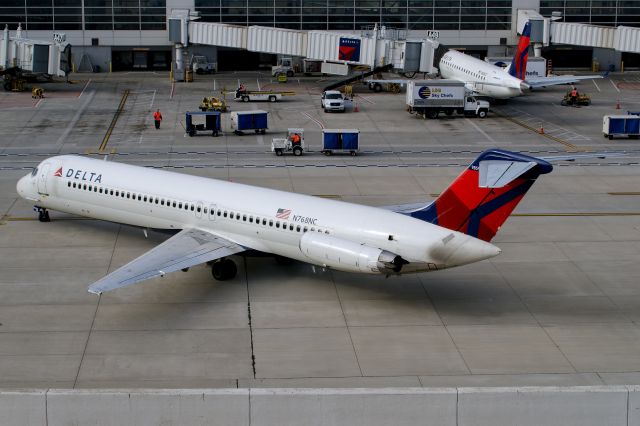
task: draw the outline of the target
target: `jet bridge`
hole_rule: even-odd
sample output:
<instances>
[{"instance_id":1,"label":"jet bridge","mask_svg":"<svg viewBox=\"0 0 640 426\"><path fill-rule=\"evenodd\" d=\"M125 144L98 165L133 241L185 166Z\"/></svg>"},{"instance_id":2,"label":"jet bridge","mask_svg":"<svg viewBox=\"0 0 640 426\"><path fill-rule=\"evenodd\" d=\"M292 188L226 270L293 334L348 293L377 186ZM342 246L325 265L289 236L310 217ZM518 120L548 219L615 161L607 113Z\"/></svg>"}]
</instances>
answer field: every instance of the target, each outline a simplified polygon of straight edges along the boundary
<instances>
[{"instance_id":1,"label":"jet bridge","mask_svg":"<svg viewBox=\"0 0 640 426\"><path fill-rule=\"evenodd\" d=\"M531 21L531 42L536 52L535 56L539 56L539 49L550 44L562 44L609 49L622 52L640 53L640 28L620 26L616 27L610 27L585 24L562 22L557 21L555 17L550 18L541 16L536 10L518 10L517 26L518 33L521 33L527 21Z\"/></svg>"},{"instance_id":2,"label":"jet bridge","mask_svg":"<svg viewBox=\"0 0 640 426\"><path fill-rule=\"evenodd\" d=\"M339 33L327 31L302 31L270 27L254 26L243 26L195 21L189 14L174 14L169 18L170 40L176 43L176 49L192 44L226 47L291 57L304 58L353 67L365 65L372 69L390 65L395 70L403 72L422 72L431 73L435 71L433 64L434 51L439 46L438 42L430 39L400 39L396 32L376 27L372 30L361 34Z\"/></svg>"},{"instance_id":3,"label":"jet bridge","mask_svg":"<svg viewBox=\"0 0 640 426\"><path fill-rule=\"evenodd\" d=\"M21 26L19 26L12 37L7 26L5 27L0 45L0 69L4 70L6 75L29 77L36 76L44 76L49 77L53 76L64 77L68 74L70 61L70 44L65 42L65 34L54 34L54 40L48 41L31 40L23 37Z\"/></svg>"}]
</instances>

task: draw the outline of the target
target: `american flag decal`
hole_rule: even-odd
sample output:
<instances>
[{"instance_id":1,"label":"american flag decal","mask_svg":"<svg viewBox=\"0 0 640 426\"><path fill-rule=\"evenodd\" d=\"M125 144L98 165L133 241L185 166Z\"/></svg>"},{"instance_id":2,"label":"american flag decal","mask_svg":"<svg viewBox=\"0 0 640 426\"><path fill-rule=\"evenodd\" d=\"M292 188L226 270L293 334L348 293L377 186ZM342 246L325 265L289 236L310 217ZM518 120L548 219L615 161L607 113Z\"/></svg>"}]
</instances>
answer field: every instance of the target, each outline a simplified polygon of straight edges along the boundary
<instances>
[{"instance_id":1,"label":"american flag decal","mask_svg":"<svg viewBox=\"0 0 640 426\"><path fill-rule=\"evenodd\" d=\"M276 213L276 218L285 220L288 219L291 212L291 210L289 209L285 209L279 208Z\"/></svg>"}]
</instances>

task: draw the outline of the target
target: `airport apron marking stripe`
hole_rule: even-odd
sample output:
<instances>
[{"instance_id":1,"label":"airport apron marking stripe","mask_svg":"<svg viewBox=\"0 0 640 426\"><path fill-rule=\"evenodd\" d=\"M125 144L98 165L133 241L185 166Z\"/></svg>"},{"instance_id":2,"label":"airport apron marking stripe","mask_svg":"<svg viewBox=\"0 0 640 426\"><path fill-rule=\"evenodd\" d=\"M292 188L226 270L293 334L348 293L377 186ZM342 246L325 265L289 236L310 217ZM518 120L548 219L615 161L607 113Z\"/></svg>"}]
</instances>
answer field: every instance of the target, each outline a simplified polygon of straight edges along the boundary
<instances>
[{"instance_id":1,"label":"airport apron marking stripe","mask_svg":"<svg viewBox=\"0 0 640 426\"><path fill-rule=\"evenodd\" d=\"M103 154L106 148L107 144L119 117L124 109L124 106L129 95L130 92L127 88L124 92L119 105L110 124L104 137L99 148L99 154Z\"/></svg>"}]
</instances>

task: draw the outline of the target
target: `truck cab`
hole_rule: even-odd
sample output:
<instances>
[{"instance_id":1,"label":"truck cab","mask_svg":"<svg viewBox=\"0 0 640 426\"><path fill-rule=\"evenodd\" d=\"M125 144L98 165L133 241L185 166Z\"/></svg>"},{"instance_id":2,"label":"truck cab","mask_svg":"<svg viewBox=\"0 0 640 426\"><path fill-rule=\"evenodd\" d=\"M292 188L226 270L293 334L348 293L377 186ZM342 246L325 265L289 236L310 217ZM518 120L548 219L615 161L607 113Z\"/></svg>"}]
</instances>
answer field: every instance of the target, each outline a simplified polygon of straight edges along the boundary
<instances>
[{"instance_id":1,"label":"truck cab","mask_svg":"<svg viewBox=\"0 0 640 426\"><path fill-rule=\"evenodd\" d=\"M345 108L344 99L341 92L333 90L323 92L321 100L321 105L324 111L324 112L333 111L337 111L344 112Z\"/></svg>"},{"instance_id":2,"label":"truck cab","mask_svg":"<svg viewBox=\"0 0 640 426\"><path fill-rule=\"evenodd\" d=\"M469 115L476 116L481 118L485 118L488 113L490 105L487 101L477 99L473 96L468 95L465 97L464 112L465 115Z\"/></svg>"}]
</instances>

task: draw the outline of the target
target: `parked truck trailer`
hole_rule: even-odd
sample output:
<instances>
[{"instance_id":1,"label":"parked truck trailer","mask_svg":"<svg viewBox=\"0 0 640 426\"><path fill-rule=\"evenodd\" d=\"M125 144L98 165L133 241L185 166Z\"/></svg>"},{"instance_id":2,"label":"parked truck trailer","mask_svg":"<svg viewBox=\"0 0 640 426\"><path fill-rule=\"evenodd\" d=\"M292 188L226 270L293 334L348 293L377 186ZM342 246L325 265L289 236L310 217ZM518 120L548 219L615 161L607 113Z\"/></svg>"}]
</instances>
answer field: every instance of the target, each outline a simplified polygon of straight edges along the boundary
<instances>
[{"instance_id":1,"label":"parked truck trailer","mask_svg":"<svg viewBox=\"0 0 640 426\"><path fill-rule=\"evenodd\" d=\"M476 99L466 88L464 82L453 80L437 80L409 81L407 85L406 102L410 113L418 113L432 119L437 118L440 112L450 115L456 113L468 116L477 116L484 119L487 115L490 107L489 102Z\"/></svg>"}]
</instances>

